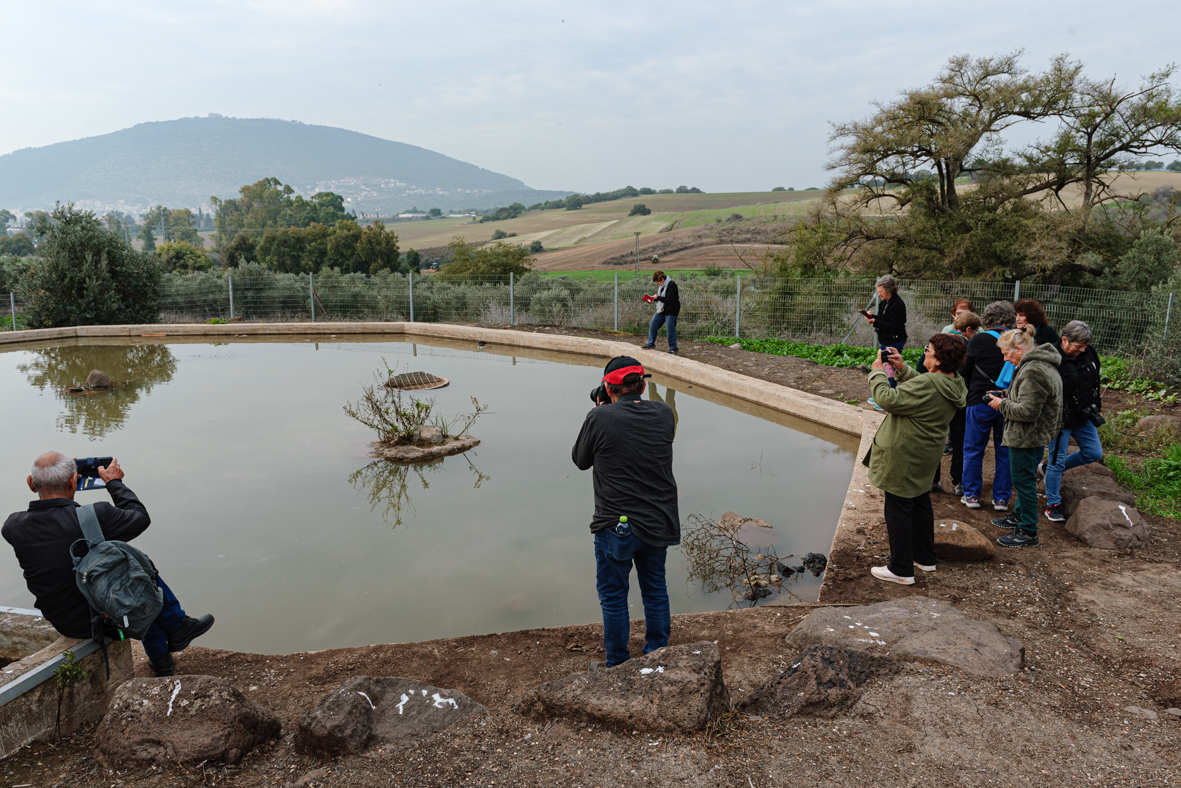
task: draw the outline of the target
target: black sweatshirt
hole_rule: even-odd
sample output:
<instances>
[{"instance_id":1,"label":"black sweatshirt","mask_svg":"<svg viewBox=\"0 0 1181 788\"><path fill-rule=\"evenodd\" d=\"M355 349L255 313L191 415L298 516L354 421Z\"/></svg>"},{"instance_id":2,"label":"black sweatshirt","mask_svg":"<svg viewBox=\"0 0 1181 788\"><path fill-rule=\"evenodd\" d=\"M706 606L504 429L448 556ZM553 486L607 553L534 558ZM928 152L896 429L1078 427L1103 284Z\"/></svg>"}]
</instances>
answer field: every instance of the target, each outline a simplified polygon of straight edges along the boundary
<instances>
[{"instance_id":1,"label":"black sweatshirt","mask_svg":"<svg viewBox=\"0 0 1181 788\"><path fill-rule=\"evenodd\" d=\"M593 467L595 513L590 526L593 533L616 526L621 516L627 516L633 533L645 543L658 547L680 544L677 486L672 470L674 430L674 417L670 408L662 403L643 400L638 394L623 395L616 403L593 408L587 415L572 451L572 460L581 471Z\"/></svg>"},{"instance_id":2,"label":"black sweatshirt","mask_svg":"<svg viewBox=\"0 0 1181 788\"><path fill-rule=\"evenodd\" d=\"M36 597L35 606L63 636L75 638L91 637L91 614L88 604L77 588L69 550L71 544L83 537L76 510L78 503L66 498L31 501L28 511L10 514L0 531L0 535L13 546L30 592ZM115 479L105 486L115 503L97 502L94 509L105 538L109 540L129 541L144 532L150 524L148 512L132 491Z\"/></svg>"},{"instance_id":3,"label":"black sweatshirt","mask_svg":"<svg viewBox=\"0 0 1181 788\"><path fill-rule=\"evenodd\" d=\"M967 407L984 403L984 392L998 389L995 382L1006 362L997 344L997 338L981 329L968 344L967 357L959 372L968 385ZM1002 334L1008 329L1003 326L992 329Z\"/></svg>"},{"instance_id":4,"label":"black sweatshirt","mask_svg":"<svg viewBox=\"0 0 1181 788\"><path fill-rule=\"evenodd\" d=\"M670 278L667 283L667 287L663 296L659 296L655 299L665 305L661 313L667 316L679 316L680 306L679 292L677 284Z\"/></svg>"},{"instance_id":5,"label":"black sweatshirt","mask_svg":"<svg viewBox=\"0 0 1181 788\"><path fill-rule=\"evenodd\" d=\"M1062 429L1074 429L1084 426L1089 420L1089 415L1083 415L1083 411L1093 404L1098 411L1102 406L1101 398L1100 359L1094 348L1089 346L1076 357L1067 356L1059 350L1062 360L1058 370L1062 379L1064 411Z\"/></svg>"},{"instance_id":6,"label":"black sweatshirt","mask_svg":"<svg viewBox=\"0 0 1181 788\"><path fill-rule=\"evenodd\" d=\"M906 307L900 296L896 293L888 299L880 301L873 326L878 336L879 345L894 345L907 340L906 324Z\"/></svg>"}]
</instances>

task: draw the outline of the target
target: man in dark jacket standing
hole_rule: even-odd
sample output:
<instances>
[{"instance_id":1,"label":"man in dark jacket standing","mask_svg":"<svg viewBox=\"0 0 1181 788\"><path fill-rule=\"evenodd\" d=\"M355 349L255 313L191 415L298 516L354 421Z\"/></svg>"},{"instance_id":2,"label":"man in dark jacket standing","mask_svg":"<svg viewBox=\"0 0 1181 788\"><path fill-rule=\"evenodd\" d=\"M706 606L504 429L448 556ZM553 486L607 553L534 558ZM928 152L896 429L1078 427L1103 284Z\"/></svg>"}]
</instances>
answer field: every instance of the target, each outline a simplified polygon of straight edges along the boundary
<instances>
[{"instance_id":1,"label":"man in dark jacket standing","mask_svg":"<svg viewBox=\"0 0 1181 788\"><path fill-rule=\"evenodd\" d=\"M987 306L981 318L985 330L980 332L969 342L966 361L960 372L968 387L964 440L962 481L963 493L961 500L969 509L981 509L983 461L990 433L993 437L995 466L992 490L993 509L1007 512L1012 491L1008 449L1003 443L1004 420L999 412L990 407L984 396L987 391L1007 388L1008 381L998 381L1005 367L1005 358L996 344L1000 336L1015 320L1015 312L1011 303L998 300Z\"/></svg>"},{"instance_id":2,"label":"man in dark jacket standing","mask_svg":"<svg viewBox=\"0 0 1181 788\"><path fill-rule=\"evenodd\" d=\"M7 519L0 533L13 547L38 610L65 637L89 639L92 635L90 606L77 588L69 546L83 537L74 499L78 477L74 460L54 451L37 457L27 479L28 487L40 497L26 511L13 513ZM174 675L174 664L170 653L183 650L192 640L208 631L215 620L209 614L197 620L186 616L177 599L161 578L157 582L164 595L164 607L142 642L156 676ZM98 472L112 498L113 505L98 501L93 507L106 540L130 541L144 532L150 524L148 512L132 491L123 484L124 472L114 459L108 467L98 467Z\"/></svg>"},{"instance_id":3,"label":"man in dark jacket standing","mask_svg":"<svg viewBox=\"0 0 1181 788\"><path fill-rule=\"evenodd\" d=\"M677 354L678 350L676 335L676 324L680 309L679 291L676 283L662 271L658 270L653 273L653 282L659 286L655 297L645 296L646 300L654 301L657 305L655 314L650 324L650 330L647 343L644 347L648 349L655 348L656 337L661 326L667 325L667 331L669 346L668 353Z\"/></svg>"},{"instance_id":4,"label":"man in dark jacket standing","mask_svg":"<svg viewBox=\"0 0 1181 788\"><path fill-rule=\"evenodd\" d=\"M1049 464L1045 468L1046 516L1052 522L1062 522L1067 519L1061 505L1061 481L1064 470L1102 460L1103 452L1096 423L1103 423L1100 419L1101 408L1100 357L1091 345L1092 333L1086 322L1075 320L1064 326L1059 345L1062 361L1058 371L1062 379L1063 419L1060 433L1049 445ZM1068 452L1072 436L1080 451L1073 453Z\"/></svg>"},{"instance_id":5,"label":"man in dark jacket standing","mask_svg":"<svg viewBox=\"0 0 1181 788\"><path fill-rule=\"evenodd\" d=\"M603 615L606 662L608 668L629 660L630 619L627 601L631 567L635 566L645 613L646 636L644 654L668 645L671 623L665 575L666 548L681 542L676 482L672 472L674 416L667 404L642 400L647 375L638 361L622 355L608 362L602 379L611 402L594 407L587 415L572 452L573 461L581 471L593 467L595 513L590 526L595 542L598 592Z\"/></svg>"}]
</instances>

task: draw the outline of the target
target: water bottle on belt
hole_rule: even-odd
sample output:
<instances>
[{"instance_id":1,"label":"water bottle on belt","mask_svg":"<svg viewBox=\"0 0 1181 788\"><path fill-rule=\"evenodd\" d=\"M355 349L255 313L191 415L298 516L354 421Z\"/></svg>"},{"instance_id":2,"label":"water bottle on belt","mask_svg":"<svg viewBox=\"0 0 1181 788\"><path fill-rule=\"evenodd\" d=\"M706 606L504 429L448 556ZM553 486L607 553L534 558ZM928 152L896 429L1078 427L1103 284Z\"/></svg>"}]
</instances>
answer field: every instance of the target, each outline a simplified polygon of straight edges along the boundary
<instances>
[{"instance_id":1,"label":"water bottle on belt","mask_svg":"<svg viewBox=\"0 0 1181 788\"><path fill-rule=\"evenodd\" d=\"M619 521L613 529L614 533L620 536L627 536L631 535L631 529L626 516L620 516Z\"/></svg>"}]
</instances>

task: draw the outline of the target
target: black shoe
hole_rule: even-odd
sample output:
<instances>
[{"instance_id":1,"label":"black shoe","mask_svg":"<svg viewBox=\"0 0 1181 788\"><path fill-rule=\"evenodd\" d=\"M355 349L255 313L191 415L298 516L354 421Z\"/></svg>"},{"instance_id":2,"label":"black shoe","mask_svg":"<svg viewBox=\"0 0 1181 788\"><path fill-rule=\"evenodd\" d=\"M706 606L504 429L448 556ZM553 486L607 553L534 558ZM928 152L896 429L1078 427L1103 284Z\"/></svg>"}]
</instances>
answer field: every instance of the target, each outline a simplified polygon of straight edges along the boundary
<instances>
[{"instance_id":1,"label":"black shoe","mask_svg":"<svg viewBox=\"0 0 1181 788\"><path fill-rule=\"evenodd\" d=\"M1063 522L1067 520L1063 508L1061 504L1057 504L1047 506L1045 513L1048 519L1053 522Z\"/></svg>"},{"instance_id":2,"label":"black shoe","mask_svg":"<svg viewBox=\"0 0 1181 788\"><path fill-rule=\"evenodd\" d=\"M1017 529L1009 535L998 538L997 542L1003 547L1013 548L1028 547L1035 547L1039 546L1039 539L1038 534Z\"/></svg>"},{"instance_id":3,"label":"black shoe","mask_svg":"<svg viewBox=\"0 0 1181 788\"><path fill-rule=\"evenodd\" d=\"M678 354L679 352L677 348L670 348L667 352L670 354Z\"/></svg>"},{"instance_id":4,"label":"black shoe","mask_svg":"<svg viewBox=\"0 0 1181 788\"><path fill-rule=\"evenodd\" d=\"M937 481L932 483L930 490L931 493L936 493L943 492L943 488L941 482Z\"/></svg>"},{"instance_id":5,"label":"black shoe","mask_svg":"<svg viewBox=\"0 0 1181 788\"><path fill-rule=\"evenodd\" d=\"M198 619L186 616L184 621L176 631L168 635L169 652L178 652L187 648L194 639L206 633L212 626L214 622L214 617L207 614Z\"/></svg>"},{"instance_id":6,"label":"black shoe","mask_svg":"<svg viewBox=\"0 0 1181 788\"><path fill-rule=\"evenodd\" d=\"M945 456L951 455L953 450L949 439L945 443L943 454Z\"/></svg>"},{"instance_id":7,"label":"black shoe","mask_svg":"<svg viewBox=\"0 0 1181 788\"><path fill-rule=\"evenodd\" d=\"M1018 528L1020 524L1017 518L1014 514L1011 513L999 518L994 518L990 521L993 526L1012 530Z\"/></svg>"},{"instance_id":8,"label":"black shoe","mask_svg":"<svg viewBox=\"0 0 1181 788\"><path fill-rule=\"evenodd\" d=\"M655 344L647 344L640 346L642 350L643 349L653 349L655 348Z\"/></svg>"},{"instance_id":9,"label":"black shoe","mask_svg":"<svg viewBox=\"0 0 1181 788\"><path fill-rule=\"evenodd\" d=\"M173 659L170 653L164 655L158 659L153 659L149 657L149 664L153 672L156 677L162 677L173 676L175 672Z\"/></svg>"}]
</instances>

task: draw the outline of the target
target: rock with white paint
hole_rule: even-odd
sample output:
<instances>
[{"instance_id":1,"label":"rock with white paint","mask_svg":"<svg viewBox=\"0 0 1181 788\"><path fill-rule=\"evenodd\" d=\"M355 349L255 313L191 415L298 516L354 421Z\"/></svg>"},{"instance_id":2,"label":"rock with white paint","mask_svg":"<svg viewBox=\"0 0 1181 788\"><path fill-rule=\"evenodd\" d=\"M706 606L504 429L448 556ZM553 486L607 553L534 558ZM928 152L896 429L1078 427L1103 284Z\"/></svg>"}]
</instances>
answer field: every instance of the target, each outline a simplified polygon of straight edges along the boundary
<instances>
[{"instance_id":1,"label":"rock with white paint","mask_svg":"<svg viewBox=\"0 0 1181 788\"><path fill-rule=\"evenodd\" d=\"M1118 483L1112 471L1100 463L1093 463L1070 469L1063 473L1060 491L1064 514L1069 518L1073 515L1080 503L1087 498L1094 497L1116 501L1131 506L1135 504L1135 495Z\"/></svg>"},{"instance_id":2,"label":"rock with white paint","mask_svg":"<svg viewBox=\"0 0 1181 788\"><path fill-rule=\"evenodd\" d=\"M1111 550L1148 547L1151 543L1151 530L1141 515L1133 506L1120 501L1091 497L1081 501L1066 523L1066 530L1092 547Z\"/></svg>"},{"instance_id":3,"label":"rock with white paint","mask_svg":"<svg viewBox=\"0 0 1181 788\"><path fill-rule=\"evenodd\" d=\"M992 559L995 553L994 543L970 525L954 520L935 522L935 553L938 560L972 562L987 561Z\"/></svg>"},{"instance_id":4,"label":"rock with white paint","mask_svg":"<svg viewBox=\"0 0 1181 788\"><path fill-rule=\"evenodd\" d=\"M280 735L282 725L275 714L248 698L223 678L199 675L160 678L135 678L123 683L115 693L111 707L98 727L95 739L95 759L106 768L121 768L157 765L194 764L202 762L236 764L255 747Z\"/></svg>"},{"instance_id":5,"label":"rock with white paint","mask_svg":"<svg viewBox=\"0 0 1181 788\"><path fill-rule=\"evenodd\" d=\"M999 677L1017 672L1023 663L1024 647L1020 642L1004 636L994 624L969 619L949 603L924 597L910 597L864 606L825 608L810 614L786 638L787 646L799 652L820 645L885 654L900 660L907 659L947 664L974 675Z\"/></svg>"},{"instance_id":6,"label":"rock with white paint","mask_svg":"<svg viewBox=\"0 0 1181 788\"><path fill-rule=\"evenodd\" d=\"M316 706L303 716L294 735L297 751L308 755L331 756L361 753L372 747L387 744L403 747L412 745L451 726L472 714L487 710L460 691L443 689L407 678L361 676L352 678L323 696Z\"/></svg>"},{"instance_id":7,"label":"rock with white paint","mask_svg":"<svg viewBox=\"0 0 1181 788\"><path fill-rule=\"evenodd\" d=\"M709 641L663 648L611 668L603 667L542 684L528 691L514 709L517 713L536 719L562 718L648 732L682 732L700 730L713 718L730 710L730 697L723 680L718 647Z\"/></svg>"}]
</instances>

